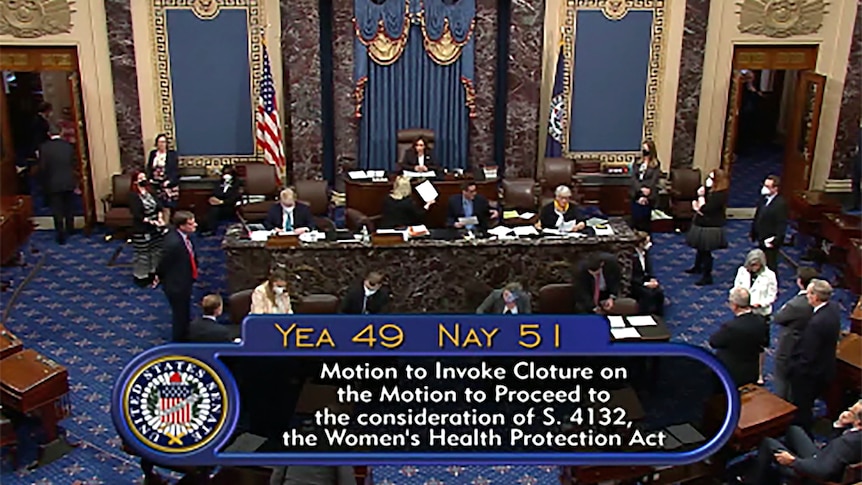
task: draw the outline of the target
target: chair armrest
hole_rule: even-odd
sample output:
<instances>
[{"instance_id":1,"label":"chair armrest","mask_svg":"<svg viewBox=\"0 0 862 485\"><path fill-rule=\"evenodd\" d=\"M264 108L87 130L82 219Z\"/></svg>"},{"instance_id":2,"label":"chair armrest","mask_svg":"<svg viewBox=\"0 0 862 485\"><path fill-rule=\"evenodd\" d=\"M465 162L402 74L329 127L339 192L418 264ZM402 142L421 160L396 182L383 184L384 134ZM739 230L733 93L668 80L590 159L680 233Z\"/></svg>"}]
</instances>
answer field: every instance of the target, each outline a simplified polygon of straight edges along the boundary
<instances>
[{"instance_id":1,"label":"chair armrest","mask_svg":"<svg viewBox=\"0 0 862 485\"><path fill-rule=\"evenodd\" d=\"M113 203L113 194L107 194L101 198L101 201L103 206L103 210L104 212L108 212L112 207Z\"/></svg>"}]
</instances>

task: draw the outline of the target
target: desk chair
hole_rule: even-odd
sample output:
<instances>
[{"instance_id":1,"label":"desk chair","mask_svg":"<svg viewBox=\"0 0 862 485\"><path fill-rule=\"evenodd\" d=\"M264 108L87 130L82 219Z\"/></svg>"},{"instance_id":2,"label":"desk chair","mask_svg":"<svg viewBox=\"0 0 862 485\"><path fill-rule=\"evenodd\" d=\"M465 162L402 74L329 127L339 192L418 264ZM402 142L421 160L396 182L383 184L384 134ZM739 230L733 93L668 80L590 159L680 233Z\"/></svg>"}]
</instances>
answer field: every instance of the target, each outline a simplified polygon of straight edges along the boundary
<instances>
[{"instance_id":1,"label":"desk chair","mask_svg":"<svg viewBox=\"0 0 862 485\"><path fill-rule=\"evenodd\" d=\"M114 238L125 240L123 244L117 248L108 262L108 266L112 266L116 261L128 241L133 223L133 217L129 208L130 202L131 178L131 174L116 174L112 176L112 192L102 198L102 202L105 215L104 222L105 226L111 230L111 235L106 238L107 241Z\"/></svg>"},{"instance_id":2,"label":"desk chair","mask_svg":"<svg viewBox=\"0 0 862 485\"><path fill-rule=\"evenodd\" d=\"M281 188L278 183L275 166L265 163L252 163L236 164L237 175L243 180L243 194L239 212L246 221L253 222L261 222L266 219L267 213L271 206L275 204ZM250 196L262 196L265 200L257 202L251 202Z\"/></svg>"},{"instance_id":3,"label":"desk chair","mask_svg":"<svg viewBox=\"0 0 862 485\"><path fill-rule=\"evenodd\" d=\"M293 304L294 312L300 314L334 314L338 313L339 297L329 294L310 294L303 297L297 297L297 299Z\"/></svg>"},{"instance_id":4,"label":"desk chair","mask_svg":"<svg viewBox=\"0 0 862 485\"><path fill-rule=\"evenodd\" d=\"M347 228L351 231L355 233L361 232L362 227L365 226L369 233L373 233L382 217L381 215L369 216L359 210L351 208L346 208L345 213L345 220Z\"/></svg>"},{"instance_id":5,"label":"desk chair","mask_svg":"<svg viewBox=\"0 0 862 485\"><path fill-rule=\"evenodd\" d=\"M435 133L432 129L418 128L411 128L397 131L397 157L395 161L395 165L399 164L403 158L405 152L412 147L414 143L420 136L424 138L426 142L426 148L432 151L433 156L438 155L434 153L435 137Z\"/></svg>"},{"instance_id":6,"label":"desk chair","mask_svg":"<svg viewBox=\"0 0 862 485\"><path fill-rule=\"evenodd\" d=\"M639 314L638 302L631 298L619 298L614 302L614 306L609 315L618 316L633 316Z\"/></svg>"},{"instance_id":7,"label":"desk chair","mask_svg":"<svg viewBox=\"0 0 862 485\"><path fill-rule=\"evenodd\" d=\"M550 314L573 314L574 287L571 283L561 283L559 284L549 284L540 288L538 294L538 312L533 313Z\"/></svg>"},{"instance_id":8,"label":"desk chair","mask_svg":"<svg viewBox=\"0 0 862 485\"><path fill-rule=\"evenodd\" d=\"M335 230L335 223L329 218L330 210L330 199L329 188L327 182L322 180L302 180L295 183L295 191L297 201L304 203L309 207L314 220L315 225L320 231Z\"/></svg>"},{"instance_id":9,"label":"desk chair","mask_svg":"<svg viewBox=\"0 0 862 485\"><path fill-rule=\"evenodd\" d=\"M540 206L543 207L553 199L556 187L563 185L573 189L574 164L572 160L567 158L544 158L543 163L542 177L539 179L540 193Z\"/></svg>"},{"instance_id":10,"label":"desk chair","mask_svg":"<svg viewBox=\"0 0 862 485\"><path fill-rule=\"evenodd\" d=\"M247 289L232 294L228 297L227 308L230 318L230 322L236 325L240 325L245 317L249 314L253 289Z\"/></svg>"},{"instance_id":11,"label":"desk chair","mask_svg":"<svg viewBox=\"0 0 862 485\"><path fill-rule=\"evenodd\" d=\"M536 191L537 188L534 180L530 178L515 178L511 179L504 179L501 184L500 197L500 222L504 225L511 226L534 225L538 220L538 213ZM503 212L509 210L516 210L519 212L531 212L535 214L531 219L527 220L518 218L518 219L503 220Z\"/></svg>"},{"instance_id":12,"label":"desk chair","mask_svg":"<svg viewBox=\"0 0 862 485\"><path fill-rule=\"evenodd\" d=\"M697 199L697 191L701 184L701 173L699 169L681 168L671 170L670 177L670 211L674 221L674 229L687 230L695 213L691 206L692 201Z\"/></svg>"}]
</instances>

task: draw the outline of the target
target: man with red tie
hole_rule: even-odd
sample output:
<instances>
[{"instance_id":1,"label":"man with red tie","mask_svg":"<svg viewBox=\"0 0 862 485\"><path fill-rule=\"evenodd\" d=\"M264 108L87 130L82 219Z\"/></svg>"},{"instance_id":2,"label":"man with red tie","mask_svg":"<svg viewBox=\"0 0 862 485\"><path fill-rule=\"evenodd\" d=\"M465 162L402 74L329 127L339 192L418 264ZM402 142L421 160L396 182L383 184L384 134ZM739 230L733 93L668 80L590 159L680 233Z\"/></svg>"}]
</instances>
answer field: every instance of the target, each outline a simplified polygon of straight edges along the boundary
<instances>
[{"instance_id":1,"label":"man with red tie","mask_svg":"<svg viewBox=\"0 0 862 485\"><path fill-rule=\"evenodd\" d=\"M575 288L574 313L579 314L606 314L612 310L615 299L620 296L621 284L621 268L615 256L607 253L590 254L579 266L577 270L573 275L573 283Z\"/></svg>"},{"instance_id":2,"label":"man with red tie","mask_svg":"<svg viewBox=\"0 0 862 485\"><path fill-rule=\"evenodd\" d=\"M197 225L193 214L186 211L177 211L172 218L173 229L168 232L164 239L162 255L156 271L157 277L154 284L161 283L172 310L172 342L183 342L187 340L190 321L190 305L193 285L198 276L198 265L194 247L190 238L191 234L195 232Z\"/></svg>"}]
</instances>

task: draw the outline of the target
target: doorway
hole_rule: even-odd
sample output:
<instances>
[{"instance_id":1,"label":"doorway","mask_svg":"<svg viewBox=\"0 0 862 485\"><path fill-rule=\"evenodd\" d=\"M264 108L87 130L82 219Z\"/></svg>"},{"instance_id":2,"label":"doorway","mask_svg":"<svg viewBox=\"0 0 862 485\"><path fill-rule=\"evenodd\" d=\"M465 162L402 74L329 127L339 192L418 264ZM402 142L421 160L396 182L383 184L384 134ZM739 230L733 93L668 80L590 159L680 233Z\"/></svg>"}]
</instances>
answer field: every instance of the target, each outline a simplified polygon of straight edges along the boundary
<instances>
[{"instance_id":1,"label":"doorway","mask_svg":"<svg viewBox=\"0 0 862 485\"><path fill-rule=\"evenodd\" d=\"M806 148L798 146L802 125L814 121L819 122L819 104L815 121L810 116L814 110L800 96L816 66L817 46L735 46L722 153L722 168L730 172L729 208L754 208L759 200L762 183L767 176L774 175L781 177L782 192L786 194L796 190L807 189L816 131L805 159L797 154ZM811 131L809 126L803 137L808 139ZM809 173L803 173L806 162L809 166ZM809 116L804 116L803 111L809 111Z\"/></svg>"},{"instance_id":2,"label":"doorway","mask_svg":"<svg viewBox=\"0 0 862 485\"><path fill-rule=\"evenodd\" d=\"M75 146L78 185L73 200L73 212L76 218L83 218L85 229L89 232L95 222L95 212L82 99L80 87L76 47L33 48L27 47L0 47L3 52L0 58L0 104L2 109L4 150L2 160L4 174L16 173L12 181L5 181L3 185L4 194L31 195L34 217L51 216L51 210L43 189L42 178L37 166L37 150L40 144L47 139L49 126L60 129L60 136ZM42 227L50 224L50 217L39 221Z\"/></svg>"}]
</instances>

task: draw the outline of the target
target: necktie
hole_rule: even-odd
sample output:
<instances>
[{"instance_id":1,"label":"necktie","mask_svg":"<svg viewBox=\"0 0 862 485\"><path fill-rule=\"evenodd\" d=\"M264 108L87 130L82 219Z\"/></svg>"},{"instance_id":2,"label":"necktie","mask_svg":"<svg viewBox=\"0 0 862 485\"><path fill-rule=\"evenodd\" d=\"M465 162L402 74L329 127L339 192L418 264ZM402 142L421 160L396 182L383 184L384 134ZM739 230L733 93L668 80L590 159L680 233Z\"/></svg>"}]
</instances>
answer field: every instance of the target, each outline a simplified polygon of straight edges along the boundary
<instances>
[{"instance_id":1,"label":"necktie","mask_svg":"<svg viewBox=\"0 0 862 485\"><path fill-rule=\"evenodd\" d=\"M287 231L291 231L293 230L292 219L292 213L288 211L288 212L285 213L285 217L284 230Z\"/></svg>"},{"instance_id":2,"label":"necktie","mask_svg":"<svg viewBox=\"0 0 862 485\"><path fill-rule=\"evenodd\" d=\"M594 278L594 292L593 296L595 305L597 306L599 305L600 291L600 280L599 275L595 275Z\"/></svg>"},{"instance_id":3,"label":"necktie","mask_svg":"<svg viewBox=\"0 0 862 485\"><path fill-rule=\"evenodd\" d=\"M366 314L367 312L367 308L368 294L364 295L362 307L362 314Z\"/></svg>"},{"instance_id":4,"label":"necktie","mask_svg":"<svg viewBox=\"0 0 862 485\"><path fill-rule=\"evenodd\" d=\"M190 257L190 261L192 272L192 276L195 281L198 277L198 270L195 259L194 252L192 245L188 236L183 236L185 243L187 249Z\"/></svg>"}]
</instances>

